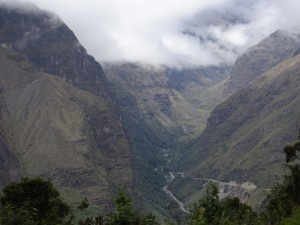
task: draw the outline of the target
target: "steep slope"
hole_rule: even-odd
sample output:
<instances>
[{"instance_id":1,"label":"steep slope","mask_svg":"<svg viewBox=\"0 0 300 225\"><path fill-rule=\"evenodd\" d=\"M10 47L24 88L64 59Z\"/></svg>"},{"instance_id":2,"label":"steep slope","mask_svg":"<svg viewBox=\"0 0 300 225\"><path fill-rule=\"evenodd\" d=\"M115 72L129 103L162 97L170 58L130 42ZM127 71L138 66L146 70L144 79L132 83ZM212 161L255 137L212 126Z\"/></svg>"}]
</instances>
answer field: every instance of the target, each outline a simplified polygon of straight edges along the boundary
<instances>
[{"instance_id":1,"label":"steep slope","mask_svg":"<svg viewBox=\"0 0 300 225\"><path fill-rule=\"evenodd\" d=\"M11 133L11 127L8 121L9 115L5 105L4 98L3 94L4 94L3 86L1 84L0 91L0 125L1 123L0 130L0 189L5 185L11 181L19 179L21 175L20 166L18 160L14 154L12 150L12 146L10 144L9 140Z\"/></svg>"},{"instance_id":2,"label":"steep slope","mask_svg":"<svg viewBox=\"0 0 300 225\"><path fill-rule=\"evenodd\" d=\"M86 51L80 43L72 31L55 15L49 12L41 10L25 3L24 5L17 5L13 8L7 8L4 4L0 5L0 43L10 47L15 51L25 55L37 71L43 71L61 77L75 86L95 94L105 96L107 89L107 82L103 71L100 65L92 56L88 55Z\"/></svg>"},{"instance_id":3,"label":"steep slope","mask_svg":"<svg viewBox=\"0 0 300 225\"><path fill-rule=\"evenodd\" d=\"M106 78L100 64L96 62L92 56L88 55L70 29L53 15L35 8L26 8L22 5L14 8L7 8L1 4L0 13L0 36L1 52L0 81L3 88L1 106L1 136L1 159L5 160L4 171L0 181L4 184L13 179L17 179L20 175L49 177L65 191L65 195L72 201L77 201L86 196L95 204L108 210L112 207L111 202L114 192L120 189L126 190L130 193L133 187L133 173L131 165L131 155L130 148L121 124L112 104L113 95L109 91Z\"/></svg>"},{"instance_id":4,"label":"steep slope","mask_svg":"<svg viewBox=\"0 0 300 225\"><path fill-rule=\"evenodd\" d=\"M299 47L299 40L296 38L283 31L276 31L264 39L256 45L250 48L242 55L237 59L233 68L229 79L226 84L225 93L231 94L243 87L247 86L248 83L257 77L270 69L279 63L292 56Z\"/></svg>"},{"instance_id":5,"label":"steep slope","mask_svg":"<svg viewBox=\"0 0 300 225\"><path fill-rule=\"evenodd\" d=\"M84 196L88 196L93 203L109 208L111 203L114 188L125 188L129 190L132 186L132 173L130 163L129 147L124 134L118 122L110 117L110 110L98 96L77 89L60 78L43 73L33 73L30 65L18 57L16 62L16 55L1 48L1 64L0 77L4 92L4 103L9 113L8 118L12 128L12 133L9 140L13 145L13 149L21 164L24 175L49 177L53 179L56 184L63 188L73 201L77 201Z\"/></svg>"},{"instance_id":6,"label":"steep slope","mask_svg":"<svg viewBox=\"0 0 300 225\"><path fill-rule=\"evenodd\" d=\"M208 121L206 130L194 146L194 152L191 151L189 157L193 161L195 166L188 173L195 177L206 177L227 180L235 180L240 182L251 181L258 185L266 188L271 186L280 178L283 173L284 154L282 149L286 145L296 140L297 131L300 125L299 95L300 91L300 56L295 56L278 65L263 75L254 80L247 88L242 89L218 106L212 113Z\"/></svg>"}]
</instances>

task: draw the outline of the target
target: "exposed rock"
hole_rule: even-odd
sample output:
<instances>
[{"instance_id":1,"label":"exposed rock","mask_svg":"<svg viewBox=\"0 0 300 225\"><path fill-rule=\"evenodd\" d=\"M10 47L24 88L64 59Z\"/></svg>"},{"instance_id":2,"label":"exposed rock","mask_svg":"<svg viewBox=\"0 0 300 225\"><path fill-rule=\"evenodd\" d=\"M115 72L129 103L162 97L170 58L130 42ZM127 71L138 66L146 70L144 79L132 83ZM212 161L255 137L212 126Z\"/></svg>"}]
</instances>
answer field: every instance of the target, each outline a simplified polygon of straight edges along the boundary
<instances>
[{"instance_id":1,"label":"exposed rock","mask_svg":"<svg viewBox=\"0 0 300 225\"><path fill-rule=\"evenodd\" d=\"M247 182L243 183L240 185L235 182L224 183L220 182L222 183L218 183L219 191L219 197L221 200L227 198L232 198L236 197L239 198L242 203L244 203L248 200L252 193L256 190L257 186L250 182Z\"/></svg>"},{"instance_id":2,"label":"exposed rock","mask_svg":"<svg viewBox=\"0 0 300 225\"><path fill-rule=\"evenodd\" d=\"M88 55L86 51L81 45L71 30L54 14L44 11L36 9L30 11L26 11L19 9L9 9L1 7L0 10L0 43L6 46L11 46L12 49L26 56L33 66L35 70L42 71L61 77L75 86L95 94L108 97L107 88L107 82L101 66L92 56Z\"/></svg>"}]
</instances>

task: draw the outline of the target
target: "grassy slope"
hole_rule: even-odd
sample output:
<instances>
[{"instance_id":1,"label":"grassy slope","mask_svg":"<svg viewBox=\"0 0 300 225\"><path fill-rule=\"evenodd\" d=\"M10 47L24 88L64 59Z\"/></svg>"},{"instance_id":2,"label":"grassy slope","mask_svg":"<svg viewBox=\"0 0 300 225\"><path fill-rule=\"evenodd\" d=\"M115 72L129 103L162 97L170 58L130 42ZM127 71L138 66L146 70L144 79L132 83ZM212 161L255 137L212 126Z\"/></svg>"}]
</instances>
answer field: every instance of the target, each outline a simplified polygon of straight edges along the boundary
<instances>
[{"instance_id":1,"label":"grassy slope","mask_svg":"<svg viewBox=\"0 0 300 225\"><path fill-rule=\"evenodd\" d=\"M299 96L300 90L300 57L296 56L275 67L265 74L252 82L249 88L241 90L235 94L216 108L209 119L207 128L198 142L193 145L194 150L189 152L189 158L193 161L195 166L190 170L190 174L198 176L206 176L222 179L244 181L250 180L263 187L270 187L280 178L283 172L282 164L284 163L284 158L282 148L287 144L294 141L300 124L300 111L299 107L300 100Z\"/></svg>"}]
</instances>

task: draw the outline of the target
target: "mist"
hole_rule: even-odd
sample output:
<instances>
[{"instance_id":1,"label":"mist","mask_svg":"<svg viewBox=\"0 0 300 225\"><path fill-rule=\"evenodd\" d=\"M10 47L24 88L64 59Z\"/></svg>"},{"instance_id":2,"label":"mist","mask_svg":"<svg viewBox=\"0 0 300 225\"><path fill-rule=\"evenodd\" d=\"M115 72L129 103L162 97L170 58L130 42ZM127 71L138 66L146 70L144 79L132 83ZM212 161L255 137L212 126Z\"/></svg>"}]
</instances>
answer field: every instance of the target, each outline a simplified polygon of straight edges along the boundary
<instances>
[{"instance_id":1,"label":"mist","mask_svg":"<svg viewBox=\"0 0 300 225\"><path fill-rule=\"evenodd\" d=\"M33 0L31 1L41 9L51 11L58 15L74 32L84 47L100 62L118 62L127 61L158 65L193 67L223 64L233 64L238 56L242 54L248 48L254 45L271 33L279 29L294 33L299 32L300 18L298 11L300 2L289 0L212 0L208 1L190 0L154 0L150 1L142 0L84 0L53 0L49 1L41 0ZM16 1L5 1L12 5Z\"/></svg>"}]
</instances>

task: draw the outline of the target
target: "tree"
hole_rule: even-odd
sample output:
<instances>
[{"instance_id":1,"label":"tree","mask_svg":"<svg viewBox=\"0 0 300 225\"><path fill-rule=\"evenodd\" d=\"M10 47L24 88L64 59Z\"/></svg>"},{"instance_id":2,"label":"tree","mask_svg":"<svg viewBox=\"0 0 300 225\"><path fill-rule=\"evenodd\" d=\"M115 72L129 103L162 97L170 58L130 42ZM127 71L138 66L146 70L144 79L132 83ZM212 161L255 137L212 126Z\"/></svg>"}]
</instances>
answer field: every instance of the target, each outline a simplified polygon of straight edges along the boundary
<instances>
[{"instance_id":1,"label":"tree","mask_svg":"<svg viewBox=\"0 0 300 225\"><path fill-rule=\"evenodd\" d=\"M138 214L133 208L131 200L128 196L123 193L120 193L115 200L115 211L110 217L108 221L108 225L130 225L139 224L139 219L140 219Z\"/></svg>"},{"instance_id":2,"label":"tree","mask_svg":"<svg viewBox=\"0 0 300 225\"><path fill-rule=\"evenodd\" d=\"M219 200L218 195L218 188L214 184L210 184L207 188L205 197L199 201L199 203L194 206L188 219L190 225L238 225L242 224L249 225L264 224L260 222L258 214L253 211L250 206L248 206L240 202L239 198L228 198L223 200Z\"/></svg>"},{"instance_id":3,"label":"tree","mask_svg":"<svg viewBox=\"0 0 300 225\"><path fill-rule=\"evenodd\" d=\"M287 145L284 149L284 151L286 155L286 163L289 163L294 161L298 159L299 160L300 158L298 154L299 152L300 154L300 130L299 128L298 139L299 141L297 142L293 145Z\"/></svg>"},{"instance_id":4,"label":"tree","mask_svg":"<svg viewBox=\"0 0 300 225\"><path fill-rule=\"evenodd\" d=\"M206 194L204 198L200 200L197 204L192 207L191 213L189 216L189 223L192 225L202 225L212 223L215 219L220 210L220 206L218 194L218 188L213 183L209 184L206 190Z\"/></svg>"},{"instance_id":5,"label":"tree","mask_svg":"<svg viewBox=\"0 0 300 225\"><path fill-rule=\"evenodd\" d=\"M77 208L81 211L83 211L84 210L87 215L87 208L89 207L89 203L87 198L86 197L78 204Z\"/></svg>"},{"instance_id":6,"label":"tree","mask_svg":"<svg viewBox=\"0 0 300 225\"><path fill-rule=\"evenodd\" d=\"M299 141L292 145L287 145L284 149L286 156L286 167L288 168L289 174L285 176L282 184L278 184L273 188L271 193L268 197L269 203L267 207L268 215L270 223L273 224L277 223L290 216L300 204L300 165L296 162L300 159L299 155L300 151L300 129L298 137Z\"/></svg>"},{"instance_id":7,"label":"tree","mask_svg":"<svg viewBox=\"0 0 300 225\"><path fill-rule=\"evenodd\" d=\"M147 215L142 215L135 210L133 206L132 202L129 196L123 193L119 193L115 199L115 210L111 214L104 217L104 216L100 215L96 217L91 216L79 221L79 225L159 225L159 224L156 220L156 219L155 215L151 214L151 213ZM88 205L84 204L80 204L80 205L84 205L83 209L89 208L88 207Z\"/></svg>"},{"instance_id":8,"label":"tree","mask_svg":"<svg viewBox=\"0 0 300 225\"><path fill-rule=\"evenodd\" d=\"M0 199L1 206L0 211L0 220L1 224L20 224L15 222L15 220L23 218L29 218L25 221L34 221L34 224L40 225L45 224L49 225L68 224L72 219L70 208L67 204L63 202L57 189L55 188L50 180L44 180L40 178L35 178L31 179L27 178L22 178L20 182L13 182L7 185L3 190L3 195ZM25 222L21 223L25 225Z\"/></svg>"}]
</instances>

